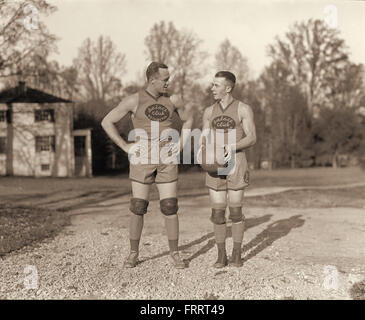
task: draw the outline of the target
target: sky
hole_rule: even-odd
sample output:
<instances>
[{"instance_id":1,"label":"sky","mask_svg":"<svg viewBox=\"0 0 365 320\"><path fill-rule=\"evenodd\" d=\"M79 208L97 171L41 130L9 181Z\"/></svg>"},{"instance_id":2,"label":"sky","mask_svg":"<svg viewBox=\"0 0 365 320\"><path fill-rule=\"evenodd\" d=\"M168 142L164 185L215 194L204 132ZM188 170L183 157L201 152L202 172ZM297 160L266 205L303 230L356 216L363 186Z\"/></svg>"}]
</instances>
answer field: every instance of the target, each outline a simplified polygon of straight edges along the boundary
<instances>
[{"instance_id":1,"label":"sky","mask_svg":"<svg viewBox=\"0 0 365 320\"><path fill-rule=\"evenodd\" d=\"M77 55L78 49L86 38L96 40L99 35L109 36L116 46L118 51L126 55L127 72L121 81L125 83L133 81L142 75L148 63L144 41L153 25L163 20L167 22L172 21L178 30L186 29L193 32L203 41L201 49L207 51L210 55L207 63L211 66L207 75L212 77L215 72L214 65L214 56L221 42L228 38L232 45L236 46L247 59L251 77L257 77L270 61L267 55L267 46L273 43L276 36L282 38L292 25L298 21L305 21L311 18L318 19L324 19L329 23L335 21L342 37L347 45L350 53L351 60L356 63L365 63L365 46L364 35L360 33L365 29L365 1L283 0L47 0L58 8L56 12L43 19L50 31L60 39L57 43L58 53L50 57L65 66L71 65L73 60ZM330 16L330 12L337 13L337 20L332 19L335 15Z\"/></svg>"}]
</instances>

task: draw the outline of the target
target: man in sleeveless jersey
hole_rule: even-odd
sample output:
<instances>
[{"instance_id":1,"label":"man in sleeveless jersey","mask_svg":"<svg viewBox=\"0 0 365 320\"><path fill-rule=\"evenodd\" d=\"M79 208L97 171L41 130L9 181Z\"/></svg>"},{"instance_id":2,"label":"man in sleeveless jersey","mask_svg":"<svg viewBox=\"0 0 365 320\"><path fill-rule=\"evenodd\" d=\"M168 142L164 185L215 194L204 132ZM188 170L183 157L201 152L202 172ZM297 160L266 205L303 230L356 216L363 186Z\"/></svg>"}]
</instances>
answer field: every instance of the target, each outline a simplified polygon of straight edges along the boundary
<instances>
[{"instance_id":1,"label":"man in sleeveless jersey","mask_svg":"<svg viewBox=\"0 0 365 320\"><path fill-rule=\"evenodd\" d=\"M213 137L217 148L222 148L225 161L229 163L233 161L233 165L231 169L223 174L213 173L206 172L206 185L209 189L210 200L211 204L211 218L214 228L215 239L218 251L218 258L213 267L222 268L228 264L232 266L238 267L242 266L241 250L244 232L244 222L245 218L242 209L242 205L245 187L249 185L249 174L245 150L256 143L256 131L252 109L246 104L233 98L232 93L236 80L235 75L227 71L221 71L215 74L211 90L216 101L215 104L205 109L203 116L203 136L207 129ZM229 209L229 218L232 222L232 230L233 248L230 260L228 262L226 251L226 219L225 214L227 205ZM233 128L235 133L234 141L229 140L229 133ZM224 134L224 140L219 140L217 136L217 132Z\"/></svg>"},{"instance_id":2,"label":"man in sleeveless jersey","mask_svg":"<svg viewBox=\"0 0 365 320\"><path fill-rule=\"evenodd\" d=\"M182 129L191 128L193 120L187 106L183 111L181 106L176 105L176 99L170 99L167 95L170 74L167 65L153 61L146 70L147 84L146 88L123 99L120 104L108 113L102 121L102 126L110 138L129 155L130 167L130 177L132 189L132 197L130 201L130 212L131 212L129 229L130 245L130 252L124 263L124 267L131 268L136 266L138 262L139 244L144 222L144 216L147 212L149 201L149 193L151 184L155 183L159 192L160 200L160 209L164 217L170 252L170 259L175 267L180 269L186 267L178 252L179 222L177 214L178 210L177 189L178 167L177 162L164 160L175 159L179 152L177 145L183 145L185 141L173 141L176 143L171 145L171 136L169 130L173 129L173 113L177 112L184 123ZM128 140L137 141L133 143L127 143L119 134L114 124L130 111L132 115L132 121L134 129L129 134ZM173 145L167 154L163 155L162 151L163 147L167 147Z\"/></svg>"}]
</instances>

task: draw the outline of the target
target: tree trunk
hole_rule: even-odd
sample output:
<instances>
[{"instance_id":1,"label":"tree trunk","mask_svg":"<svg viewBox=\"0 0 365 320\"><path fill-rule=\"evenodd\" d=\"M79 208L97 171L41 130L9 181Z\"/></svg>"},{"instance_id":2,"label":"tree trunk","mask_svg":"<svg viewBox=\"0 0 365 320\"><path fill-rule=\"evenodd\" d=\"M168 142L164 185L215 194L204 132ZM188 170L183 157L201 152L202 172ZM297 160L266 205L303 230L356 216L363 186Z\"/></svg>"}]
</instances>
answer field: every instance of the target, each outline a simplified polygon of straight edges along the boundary
<instances>
[{"instance_id":1,"label":"tree trunk","mask_svg":"<svg viewBox=\"0 0 365 320\"><path fill-rule=\"evenodd\" d=\"M291 167L293 170L296 166L296 146L297 140L296 142L297 132L297 118L294 114L293 124L293 128L291 140Z\"/></svg>"},{"instance_id":2,"label":"tree trunk","mask_svg":"<svg viewBox=\"0 0 365 320\"><path fill-rule=\"evenodd\" d=\"M11 103L7 104L8 109L7 118L7 132L6 141L7 139L6 146L6 175L12 175L14 174L13 169L13 139L14 135L13 118L13 107Z\"/></svg>"},{"instance_id":3,"label":"tree trunk","mask_svg":"<svg viewBox=\"0 0 365 320\"><path fill-rule=\"evenodd\" d=\"M111 164L113 171L116 167L116 153L113 147L112 151L112 155L111 153L112 162Z\"/></svg>"},{"instance_id":4,"label":"tree trunk","mask_svg":"<svg viewBox=\"0 0 365 320\"><path fill-rule=\"evenodd\" d=\"M291 169L294 169L296 166L296 161L295 156L293 153L291 156Z\"/></svg>"},{"instance_id":5,"label":"tree trunk","mask_svg":"<svg viewBox=\"0 0 365 320\"><path fill-rule=\"evenodd\" d=\"M338 153L336 149L334 155L333 153L332 162L332 168L336 169L338 167L337 160Z\"/></svg>"},{"instance_id":6,"label":"tree trunk","mask_svg":"<svg viewBox=\"0 0 365 320\"><path fill-rule=\"evenodd\" d=\"M273 169L273 142L272 135L270 135L269 142L268 159L269 157L268 169L271 170Z\"/></svg>"}]
</instances>

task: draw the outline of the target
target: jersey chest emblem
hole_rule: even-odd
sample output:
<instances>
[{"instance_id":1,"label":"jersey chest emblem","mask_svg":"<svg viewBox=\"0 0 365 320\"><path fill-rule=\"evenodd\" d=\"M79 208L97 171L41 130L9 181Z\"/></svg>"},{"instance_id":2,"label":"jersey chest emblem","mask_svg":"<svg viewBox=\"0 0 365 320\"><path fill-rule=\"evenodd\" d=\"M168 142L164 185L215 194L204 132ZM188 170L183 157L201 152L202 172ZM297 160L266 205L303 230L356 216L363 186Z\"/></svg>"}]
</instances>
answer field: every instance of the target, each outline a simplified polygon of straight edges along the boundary
<instances>
[{"instance_id":1,"label":"jersey chest emblem","mask_svg":"<svg viewBox=\"0 0 365 320\"><path fill-rule=\"evenodd\" d=\"M225 115L221 115L214 118L212 122L212 125L214 129L222 129L226 130L231 129L235 129L236 125L235 120L230 117Z\"/></svg>"},{"instance_id":2,"label":"jersey chest emblem","mask_svg":"<svg viewBox=\"0 0 365 320\"><path fill-rule=\"evenodd\" d=\"M170 112L169 111L165 106L158 104L154 104L149 106L145 109L145 115L148 116L146 117L152 121L157 121L161 122L166 120L170 116Z\"/></svg>"}]
</instances>

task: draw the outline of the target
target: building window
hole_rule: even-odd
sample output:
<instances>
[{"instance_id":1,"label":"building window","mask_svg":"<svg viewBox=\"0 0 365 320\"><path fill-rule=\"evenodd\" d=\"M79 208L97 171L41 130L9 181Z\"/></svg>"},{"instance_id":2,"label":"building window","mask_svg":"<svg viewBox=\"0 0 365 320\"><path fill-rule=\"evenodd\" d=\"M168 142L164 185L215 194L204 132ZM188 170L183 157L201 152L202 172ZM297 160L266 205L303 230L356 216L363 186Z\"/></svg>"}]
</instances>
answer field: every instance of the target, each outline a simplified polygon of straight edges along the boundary
<instances>
[{"instance_id":1,"label":"building window","mask_svg":"<svg viewBox=\"0 0 365 320\"><path fill-rule=\"evenodd\" d=\"M41 171L49 171L50 169L50 165L48 164L41 164Z\"/></svg>"},{"instance_id":2,"label":"building window","mask_svg":"<svg viewBox=\"0 0 365 320\"><path fill-rule=\"evenodd\" d=\"M9 110L0 110L0 122L4 122L11 123L11 110L7 109Z\"/></svg>"},{"instance_id":3,"label":"building window","mask_svg":"<svg viewBox=\"0 0 365 320\"><path fill-rule=\"evenodd\" d=\"M74 142L75 156L85 156L86 154L86 146L85 142L86 138L85 136L75 136L74 138Z\"/></svg>"},{"instance_id":4,"label":"building window","mask_svg":"<svg viewBox=\"0 0 365 320\"><path fill-rule=\"evenodd\" d=\"M35 110L35 122L46 121L55 122L54 115L54 110L52 109L46 109L42 110Z\"/></svg>"},{"instance_id":5,"label":"building window","mask_svg":"<svg viewBox=\"0 0 365 320\"><path fill-rule=\"evenodd\" d=\"M36 136L36 152L47 151L51 151L55 152L55 136Z\"/></svg>"},{"instance_id":6,"label":"building window","mask_svg":"<svg viewBox=\"0 0 365 320\"><path fill-rule=\"evenodd\" d=\"M6 137L0 137L0 154L5 154L6 152Z\"/></svg>"},{"instance_id":7,"label":"building window","mask_svg":"<svg viewBox=\"0 0 365 320\"><path fill-rule=\"evenodd\" d=\"M0 122L5 122L7 121L6 110L0 110Z\"/></svg>"}]
</instances>

